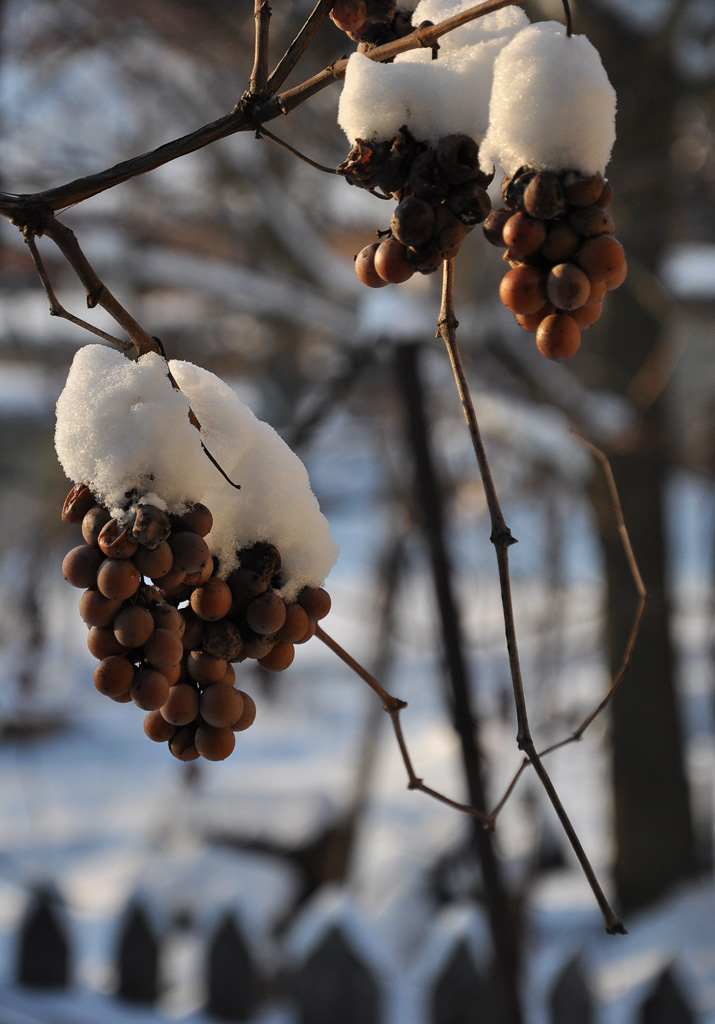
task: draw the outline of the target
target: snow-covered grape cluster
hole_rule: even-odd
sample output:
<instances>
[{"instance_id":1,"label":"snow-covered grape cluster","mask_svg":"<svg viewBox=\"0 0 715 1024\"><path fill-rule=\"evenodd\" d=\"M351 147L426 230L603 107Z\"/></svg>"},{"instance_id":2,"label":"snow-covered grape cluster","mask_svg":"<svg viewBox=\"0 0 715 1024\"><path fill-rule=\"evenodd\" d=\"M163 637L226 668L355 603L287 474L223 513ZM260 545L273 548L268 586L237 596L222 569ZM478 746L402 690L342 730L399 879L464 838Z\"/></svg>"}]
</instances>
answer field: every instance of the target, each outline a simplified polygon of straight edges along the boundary
<instances>
[{"instance_id":1,"label":"snow-covered grape cluster","mask_svg":"<svg viewBox=\"0 0 715 1024\"><path fill-rule=\"evenodd\" d=\"M416 270L428 274L457 253L466 232L488 216L484 231L491 242L505 247L511 268L502 281L500 297L524 327L537 332L537 348L549 358L564 359L578 349L581 329L598 319L603 294L625 278L625 258L607 207L613 193L603 177L615 137L615 94L595 48L584 36L570 36L563 25L553 22L529 23L524 11L510 7L475 20L443 36L435 53L420 48L398 55L392 63L378 64L361 52L350 56L337 117L353 148L338 169L352 183L393 195L398 201L388 233L358 254L354 263L359 280L373 288L408 280ZM420 0L411 16L414 24L440 21L470 8L471 0ZM505 174L502 196L505 207L492 213L485 190L499 165Z\"/></svg>"},{"instance_id":2,"label":"snow-covered grape cluster","mask_svg":"<svg viewBox=\"0 0 715 1024\"><path fill-rule=\"evenodd\" d=\"M444 261L457 254L467 233L484 220L492 206L486 190L492 176L480 171L478 145L469 135L457 134L444 136L433 146L416 141L405 126L393 140L371 145L359 140L338 170L350 180L365 187L378 187L393 194L399 201L392 215L389 229L381 240L364 247L355 259L355 270L360 281L370 287L378 288L390 283L403 283L416 273L429 274L437 271Z\"/></svg>"},{"instance_id":3,"label":"snow-covered grape cluster","mask_svg":"<svg viewBox=\"0 0 715 1024\"><path fill-rule=\"evenodd\" d=\"M504 259L510 266L500 285L500 299L526 331L535 332L537 348L546 357L559 360L572 356L579 346L581 330L590 326L600 317L604 294L622 284L626 274L626 262L623 247L614 237L614 223L607 208L614 193L602 174L584 175L572 171L562 174L525 167L502 181L502 195L505 205L489 214L483 231L491 243L505 248Z\"/></svg>"},{"instance_id":4,"label":"snow-covered grape cluster","mask_svg":"<svg viewBox=\"0 0 715 1024\"><path fill-rule=\"evenodd\" d=\"M294 645L308 640L331 604L322 584L338 553L301 461L269 425L259 420L224 382L208 371L150 353L134 361L104 346L90 344L77 353L57 406L56 447L62 466L75 484L63 507L63 520L80 524L84 540L64 558L63 573L70 583L83 589L79 612L89 628L88 647L99 662L93 676L97 689L118 702L133 702L148 712L144 729L152 739L166 741L176 758L222 760L234 749L235 733L250 725L256 712L252 697L235 687L235 664L252 657L267 671L281 671L293 662Z\"/></svg>"},{"instance_id":5,"label":"snow-covered grape cluster","mask_svg":"<svg viewBox=\"0 0 715 1024\"><path fill-rule=\"evenodd\" d=\"M280 552L270 543L258 542L238 554L238 567L224 579L215 574L217 567L205 539L214 523L210 510L201 503L192 504L180 515L170 515L150 503L131 505L124 516L115 517L97 501L88 486L79 483L70 492L61 511L64 522L80 524L84 542L71 549L63 560L63 574L69 583L84 590L78 609L88 628L87 645L98 662L93 674L96 690L119 703L132 702L147 713L143 730L152 741L167 742L172 755L181 760L223 760L235 749L235 735L252 725L257 710L251 695L235 687L235 664L252 657L267 671L280 672L292 664L295 644L303 644L315 633L316 623L330 610L330 597L323 588L305 586L294 601L284 601L275 590L280 587Z\"/></svg>"}]
</instances>

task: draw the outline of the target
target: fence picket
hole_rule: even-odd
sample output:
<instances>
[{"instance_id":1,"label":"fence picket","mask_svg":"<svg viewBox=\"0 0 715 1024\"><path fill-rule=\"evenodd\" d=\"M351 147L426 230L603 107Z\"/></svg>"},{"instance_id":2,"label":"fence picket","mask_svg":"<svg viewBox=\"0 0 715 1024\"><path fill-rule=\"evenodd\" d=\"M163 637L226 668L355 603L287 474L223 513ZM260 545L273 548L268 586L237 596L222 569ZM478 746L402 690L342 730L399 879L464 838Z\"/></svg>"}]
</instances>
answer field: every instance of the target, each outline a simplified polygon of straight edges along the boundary
<instances>
[{"instance_id":1,"label":"fence picket","mask_svg":"<svg viewBox=\"0 0 715 1024\"><path fill-rule=\"evenodd\" d=\"M210 1013L223 1020L246 1021L253 1015L260 1000L261 981L244 934L232 913L226 913L220 920L210 940L207 959L207 985L208 991L207 1008Z\"/></svg>"},{"instance_id":2,"label":"fence picket","mask_svg":"<svg viewBox=\"0 0 715 1024\"><path fill-rule=\"evenodd\" d=\"M65 922L60 912L61 900L50 887L44 886L36 891L27 908L19 928L17 954L17 983L23 986L64 988L70 983L70 942Z\"/></svg>"},{"instance_id":3,"label":"fence picket","mask_svg":"<svg viewBox=\"0 0 715 1024\"><path fill-rule=\"evenodd\" d=\"M151 1004L156 1000L158 992L159 974L159 943L147 912L138 902L132 901L126 910L119 933L117 948L118 983L116 993L120 998L130 1002Z\"/></svg>"},{"instance_id":4,"label":"fence picket","mask_svg":"<svg viewBox=\"0 0 715 1024\"><path fill-rule=\"evenodd\" d=\"M357 953L339 926L332 925L299 968L295 981L295 991L299 1024L371 1024L379 1024L381 1017L381 997L379 985L371 970Z\"/></svg>"},{"instance_id":5,"label":"fence picket","mask_svg":"<svg viewBox=\"0 0 715 1024\"><path fill-rule=\"evenodd\" d=\"M595 1001L584 972L580 957L576 956L567 962L558 974L550 992L549 998L550 1024L593 1024L595 1017Z\"/></svg>"},{"instance_id":6,"label":"fence picket","mask_svg":"<svg viewBox=\"0 0 715 1024\"><path fill-rule=\"evenodd\" d=\"M476 965L468 943L462 939L457 942L434 983L431 999L431 1024L497 1024L492 998L482 974Z\"/></svg>"},{"instance_id":7,"label":"fence picket","mask_svg":"<svg viewBox=\"0 0 715 1024\"><path fill-rule=\"evenodd\" d=\"M638 1019L638 1024L696 1024L696 1016L671 966L661 972L651 992L642 1004Z\"/></svg>"}]
</instances>

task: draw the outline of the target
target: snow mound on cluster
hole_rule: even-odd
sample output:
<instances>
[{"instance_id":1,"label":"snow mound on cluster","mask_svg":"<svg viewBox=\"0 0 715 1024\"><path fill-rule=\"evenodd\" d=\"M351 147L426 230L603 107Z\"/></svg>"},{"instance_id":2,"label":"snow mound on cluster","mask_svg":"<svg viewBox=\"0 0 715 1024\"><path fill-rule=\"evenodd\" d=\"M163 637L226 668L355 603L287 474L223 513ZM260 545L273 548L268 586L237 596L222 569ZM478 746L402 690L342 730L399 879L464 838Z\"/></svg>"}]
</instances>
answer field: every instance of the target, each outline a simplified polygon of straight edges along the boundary
<instances>
[{"instance_id":1,"label":"snow mound on cluster","mask_svg":"<svg viewBox=\"0 0 715 1024\"><path fill-rule=\"evenodd\" d=\"M392 64L382 64L357 51L349 59L338 111L338 122L352 144L359 138L367 141L390 140L405 125L418 140L434 144L443 136L460 132L479 139L487 129L489 100L495 59L512 36L506 34L487 39L475 45L449 49L433 61L430 49L411 50L399 55Z\"/></svg>"},{"instance_id":2,"label":"snow mound on cluster","mask_svg":"<svg viewBox=\"0 0 715 1024\"><path fill-rule=\"evenodd\" d=\"M304 586L320 586L337 558L337 547L312 491L305 466L271 426L259 420L226 384L213 374L185 361L167 361L150 352L135 362L102 345L89 345L78 351L57 404L56 449L62 467L70 480L87 484L97 499L120 517L137 500L158 505L171 513L179 513L190 503L200 501L211 509L215 525L207 538L212 554L220 559L220 574L225 577L237 566L237 550L260 540L274 543L281 553L284 584L280 594L291 601ZM240 484L240 491L230 485L202 449L202 442L232 481ZM199 432L188 419L191 408L202 427ZM180 389L172 386L169 370Z\"/></svg>"},{"instance_id":3,"label":"snow mound on cluster","mask_svg":"<svg viewBox=\"0 0 715 1024\"><path fill-rule=\"evenodd\" d=\"M524 10L515 6L510 6L476 19L441 37L439 41L440 51L446 53L462 47L469 46L500 37L512 35L530 23ZM416 26L427 20L436 24L475 7L474 0L420 0L413 13L412 24Z\"/></svg>"},{"instance_id":4,"label":"snow mound on cluster","mask_svg":"<svg viewBox=\"0 0 715 1024\"><path fill-rule=\"evenodd\" d=\"M494 165L500 165L509 176L524 165L556 171L575 170L585 174L602 173L607 165L615 138L616 97L597 51L585 36L568 36L560 22L544 22L528 26L513 37L496 58L490 103L489 128L480 147L480 160L483 169L490 171Z\"/></svg>"}]
</instances>

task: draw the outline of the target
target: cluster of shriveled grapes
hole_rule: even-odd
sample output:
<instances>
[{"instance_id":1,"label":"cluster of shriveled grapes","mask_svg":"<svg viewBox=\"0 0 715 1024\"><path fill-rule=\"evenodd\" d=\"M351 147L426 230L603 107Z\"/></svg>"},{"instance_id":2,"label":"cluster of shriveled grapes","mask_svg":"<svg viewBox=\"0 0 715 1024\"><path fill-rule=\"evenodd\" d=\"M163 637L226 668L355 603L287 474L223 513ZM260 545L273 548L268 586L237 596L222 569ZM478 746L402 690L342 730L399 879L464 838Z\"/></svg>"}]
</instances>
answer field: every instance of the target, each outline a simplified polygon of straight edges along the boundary
<instances>
[{"instance_id":1,"label":"cluster of shriveled grapes","mask_svg":"<svg viewBox=\"0 0 715 1024\"><path fill-rule=\"evenodd\" d=\"M337 170L356 184L391 194L399 201L392 215L389 231L381 232L381 240L363 248L355 259L355 269L360 282L377 289L389 283L398 284L409 280L415 272L429 274L438 270L444 261L456 255L466 234L485 219L492 207L486 189L494 175L486 175L480 170L478 145L470 136L462 134L443 136L434 147L417 141L404 127L390 142L369 143L357 140L346 160Z\"/></svg>"},{"instance_id":2,"label":"cluster of shriveled grapes","mask_svg":"<svg viewBox=\"0 0 715 1024\"><path fill-rule=\"evenodd\" d=\"M205 538L212 526L211 512L199 502L179 516L171 516L152 505L138 504L119 522L81 484L74 487L66 499L62 514L63 521L80 524L84 541L66 554L61 570L69 583L84 590L78 607L88 629L88 649L99 660L93 675L96 689L120 704L132 701L147 713L143 730L152 741L167 742L172 755L181 760L223 760L235 749L235 734L251 726L257 710L250 695L236 688L234 664L251 657L268 671L282 671L293 662L295 644L306 643L330 608L330 596L321 588L305 587L295 602L286 604L275 590L280 586L280 554L272 544L261 542L239 552L239 567L225 581L214 574L216 567Z\"/></svg>"},{"instance_id":3,"label":"cluster of shriveled grapes","mask_svg":"<svg viewBox=\"0 0 715 1024\"><path fill-rule=\"evenodd\" d=\"M330 16L336 26L348 34L350 38L358 42L380 45L402 37L412 31L411 19L409 15L396 12L396 0L335 0Z\"/></svg>"},{"instance_id":4,"label":"cluster of shriveled grapes","mask_svg":"<svg viewBox=\"0 0 715 1024\"><path fill-rule=\"evenodd\" d=\"M500 299L526 331L535 332L537 348L546 357L559 360L573 355L580 345L581 332L599 319L606 291L617 288L626 277L626 262L623 247L614 237L614 223L607 208L612 198L612 190L601 174L586 176L573 171L560 174L526 167L502 182L503 207L490 213L484 224L484 233L491 243L505 248L504 260L512 266L500 284Z\"/></svg>"}]
</instances>

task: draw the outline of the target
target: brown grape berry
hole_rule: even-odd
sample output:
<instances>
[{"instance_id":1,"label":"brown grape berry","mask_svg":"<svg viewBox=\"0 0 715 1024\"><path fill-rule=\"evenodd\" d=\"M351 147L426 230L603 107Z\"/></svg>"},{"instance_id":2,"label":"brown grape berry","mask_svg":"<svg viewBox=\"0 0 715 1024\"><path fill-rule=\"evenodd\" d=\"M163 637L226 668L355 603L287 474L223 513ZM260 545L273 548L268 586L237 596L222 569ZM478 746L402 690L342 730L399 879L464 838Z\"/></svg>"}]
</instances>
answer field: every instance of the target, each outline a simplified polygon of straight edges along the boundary
<instances>
[{"instance_id":1,"label":"brown grape berry","mask_svg":"<svg viewBox=\"0 0 715 1024\"><path fill-rule=\"evenodd\" d=\"M263 669L273 672L279 672L283 671L291 665L294 659L295 652L293 643L285 641L286 642L278 642L267 655L259 659L258 663Z\"/></svg>"},{"instance_id":2,"label":"brown grape berry","mask_svg":"<svg viewBox=\"0 0 715 1024\"><path fill-rule=\"evenodd\" d=\"M206 724L202 724L196 729L195 742L196 748L201 756L210 761L218 761L223 760L231 754L235 747L235 735L230 726L222 728L215 728Z\"/></svg>"},{"instance_id":3,"label":"brown grape berry","mask_svg":"<svg viewBox=\"0 0 715 1024\"><path fill-rule=\"evenodd\" d=\"M229 585L216 577L212 577L202 585L193 590L190 599L191 608L200 618L206 621L216 621L225 617L230 610L232 602L232 594Z\"/></svg>"},{"instance_id":4,"label":"brown grape berry","mask_svg":"<svg viewBox=\"0 0 715 1024\"><path fill-rule=\"evenodd\" d=\"M147 666L137 669L130 690L132 700L140 709L148 711L161 708L168 698L170 690L169 684L165 676L156 669Z\"/></svg>"},{"instance_id":5,"label":"brown grape berry","mask_svg":"<svg viewBox=\"0 0 715 1024\"><path fill-rule=\"evenodd\" d=\"M168 541L172 549L174 559L173 563L174 568L185 573L195 573L203 569L210 557L210 552L205 540L197 534L189 531L175 532L169 536Z\"/></svg>"},{"instance_id":6,"label":"brown grape berry","mask_svg":"<svg viewBox=\"0 0 715 1024\"><path fill-rule=\"evenodd\" d=\"M187 726L197 718L199 711L199 693L196 687L189 683L178 682L170 688L166 701L161 707L160 712L165 721L175 727Z\"/></svg>"},{"instance_id":7,"label":"brown grape berry","mask_svg":"<svg viewBox=\"0 0 715 1024\"><path fill-rule=\"evenodd\" d=\"M94 497L86 484L78 483L72 487L65 500L61 515L62 522L77 524L81 524L85 515L96 503Z\"/></svg>"},{"instance_id":8,"label":"brown grape berry","mask_svg":"<svg viewBox=\"0 0 715 1024\"><path fill-rule=\"evenodd\" d=\"M108 522L111 517L109 511L100 505L96 505L87 511L82 521L82 535L86 543L91 545L96 546L98 542L98 538L102 528Z\"/></svg>"},{"instance_id":9,"label":"brown grape berry","mask_svg":"<svg viewBox=\"0 0 715 1024\"><path fill-rule=\"evenodd\" d=\"M120 656L110 656L100 661L95 668L93 676L94 684L98 691L110 697L120 696L129 692L135 677L135 667L127 658Z\"/></svg>"},{"instance_id":10,"label":"brown grape berry","mask_svg":"<svg viewBox=\"0 0 715 1024\"><path fill-rule=\"evenodd\" d=\"M414 275L414 269L408 260L406 247L395 238L391 236L380 242L375 254L375 269L378 274L385 282L393 284L404 283Z\"/></svg>"},{"instance_id":11,"label":"brown grape berry","mask_svg":"<svg viewBox=\"0 0 715 1024\"><path fill-rule=\"evenodd\" d=\"M230 685L219 682L206 688L201 694L199 701L199 712L203 721L217 728L221 728L231 725L240 718L243 710L243 699L240 692Z\"/></svg>"},{"instance_id":12,"label":"brown grape berry","mask_svg":"<svg viewBox=\"0 0 715 1024\"><path fill-rule=\"evenodd\" d=\"M138 648L147 642L154 632L154 620L149 610L139 604L125 607L120 610L114 620L113 629L116 639L127 648Z\"/></svg>"},{"instance_id":13,"label":"brown grape berry","mask_svg":"<svg viewBox=\"0 0 715 1024\"><path fill-rule=\"evenodd\" d=\"M585 240L575 256L575 260L592 281L608 281L621 271L625 263L625 255L622 244L610 235L602 234Z\"/></svg>"},{"instance_id":14,"label":"brown grape berry","mask_svg":"<svg viewBox=\"0 0 715 1024\"><path fill-rule=\"evenodd\" d=\"M80 599L79 606L80 616L89 627L103 627L111 624L122 605L120 601L104 597L96 588L92 587L86 590Z\"/></svg>"},{"instance_id":15,"label":"brown grape berry","mask_svg":"<svg viewBox=\"0 0 715 1024\"><path fill-rule=\"evenodd\" d=\"M97 548L83 543L73 548L65 555L62 565L62 572L65 579L73 586L80 588L88 588L94 586L97 580L97 573L104 559L103 553Z\"/></svg>"},{"instance_id":16,"label":"brown grape berry","mask_svg":"<svg viewBox=\"0 0 715 1024\"><path fill-rule=\"evenodd\" d=\"M303 607L307 614L309 619L313 621L318 621L324 618L329 613L331 606L331 598L327 591L319 587L305 587L298 596L297 601Z\"/></svg>"},{"instance_id":17,"label":"brown grape berry","mask_svg":"<svg viewBox=\"0 0 715 1024\"><path fill-rule=\"evenodd\" d=\"M286 617L286 608L284 603L278 595L269 590L253 599L247 607L245 614L246 622L250 629L259 634L266 635L276 633L284 624Z\"/></svg>"},{"instance_id":18,"label":"brown grape berry","mask_svg":"<svg viewBox=\"0 0 715 1024\"><path fill-rule=\"evenodd\" d=\"M571 357L577 350L580 344L580 330L573 318L564 312L558 312L544 318L537 329L536 334L536 343L540 353L550 359L559 361Z\"/></svg>"},{"instance_id":19,"label":"brown grape berry","mask_svg":"<svg viewBox=\"0 0 715 1024\"><path fill-rule=\"evenodd\" d=\"M537 312L544 304L547 299L545 285L545 275L535 267L524 265L518 266L507 272L501 281L499 290L500 298L507 309L514 313L529 314Z\"/></svg>"},{"instance_id":20,"label":"brown grape berry","mask_svg":"<svg viewBox=\"0 0 715 1024\"><path fill-rule=\"evenodd\" d=\"M503 226L502 235L504 244L512 251L520 255L527 255L538 251L545 241L547 232L544 222L535 218L524 212L520 211L512 215Z\"/></svg>"},{"instance_id":21,"label":"brown grape berry","mask_svg":"<svg viewBox=\"0 0 715 1024\"><path fill-rule=\"evenodd\" d=\"M159 710L152 710L146 715L143 726L145 734L149 739L155 742L165 742L170 741L176 731L176 727L165 719Z\"/></svg>"},{"instance_id":22,"label":"brown grape berry","mask_svg":"<svg viewBox=\"0 0 715 1024\"><path fill-rule=\"evenodd\" d=\"M183 653L183 646L181 640L177 634L168 629L154 629L149 639L144 643L143 650L144 658L148 664L162 672L173 668L180 663Z\"/></svg>"},{"instance_id":23,"label":"brown grape berry","mask_svg":"<svg viewBox=\"0 0 715 1024\"><path fill-rule=\"evenodd\" d=\"M173 531L178 532L187 530L197 534L202 537L206 537L213 527L213 515L206 505L196 502L189 506L184 513L178 516L172 516L170 519Z\"/></svg>"},{"instance_id":24,"label":"brown grape berry","mask_svg":"<svg viewBox=\"0 0 715 1024\"><path fill-rule=\"evenodd\" d=\"M588 299L591 289L591 282L585 273L572 263L561 263L553 267L547 276L546 289L548 299L560 310L571 311L583 306Z\"/></svg>"},{"instance_id":25,"label":"brown grape berry","mask_svg":"<svg viewBox=\"0 0 715 1024\"><path fill-rule=\"evenodd\" d=\"M141 577L139 571L130 559L120 559L104 558L97 572L96 582L99 590L104 596L113 599L123 601L132 596L137 590L141 581Z\"/></svg>"},{"instance_id":26,"label":"brown grape berry","mask_svg":"<svg viewBox=\"0 0 715 1024\"><path fill-rule=\"evenodd\" d=\"M169 749L172 755L179 760L186 762L197 760L200 755L195 745L196 729L196 725L190 724L177 729L169 741Z\"/></svg>"},{"instance_id":27,"label":"brown grape berry","mask_svg":"<svg viewBox=\"0 0 715 1024\"><path fill-rule=\"evenodd\" d=\"M435 208L425 200L414 196L407 196L397 205L392 215L390 225L392 233L403 245L416 247L427 243L435 232Z\"/></svg>"},{"instance_id":28,"label":"brown grape berry","mask_svg":"<svg viewBox=\"0 0 715 1024\"><path fill-rule=\"evenodd\" d=\"M236 732L243 731L251 726L255 720L256 714L256 707L255 702L251 696L243 691L239 691L243 699L243 709L240 718L232 724L232 729Z\"/></svg>"},{"instance_id":29,"label":"brown grape berry","mask_svg":"<svg viewBox=\"0 0 715 1024\"><path fill-rule=\"evenodd\" d=\"M114 519L110 519L102 528L97 539L98 546L106 556L121 559L132 557L139 547L138 542L132 538L126 529Z\"/></svg>"},{"instance_id":30,"label":"brown grape berry","mask_svg":"<svg viewBox=\"0 0 715 1024\"><path fill-rule=\"evenodd\" d=\"M379 275L375 267L375 255L380 244L378 241L364 247L355 257L354 266L356 275L363 285L373 288L381 288L386 286L388 282Z\"/></svg>"}]
</instances>

